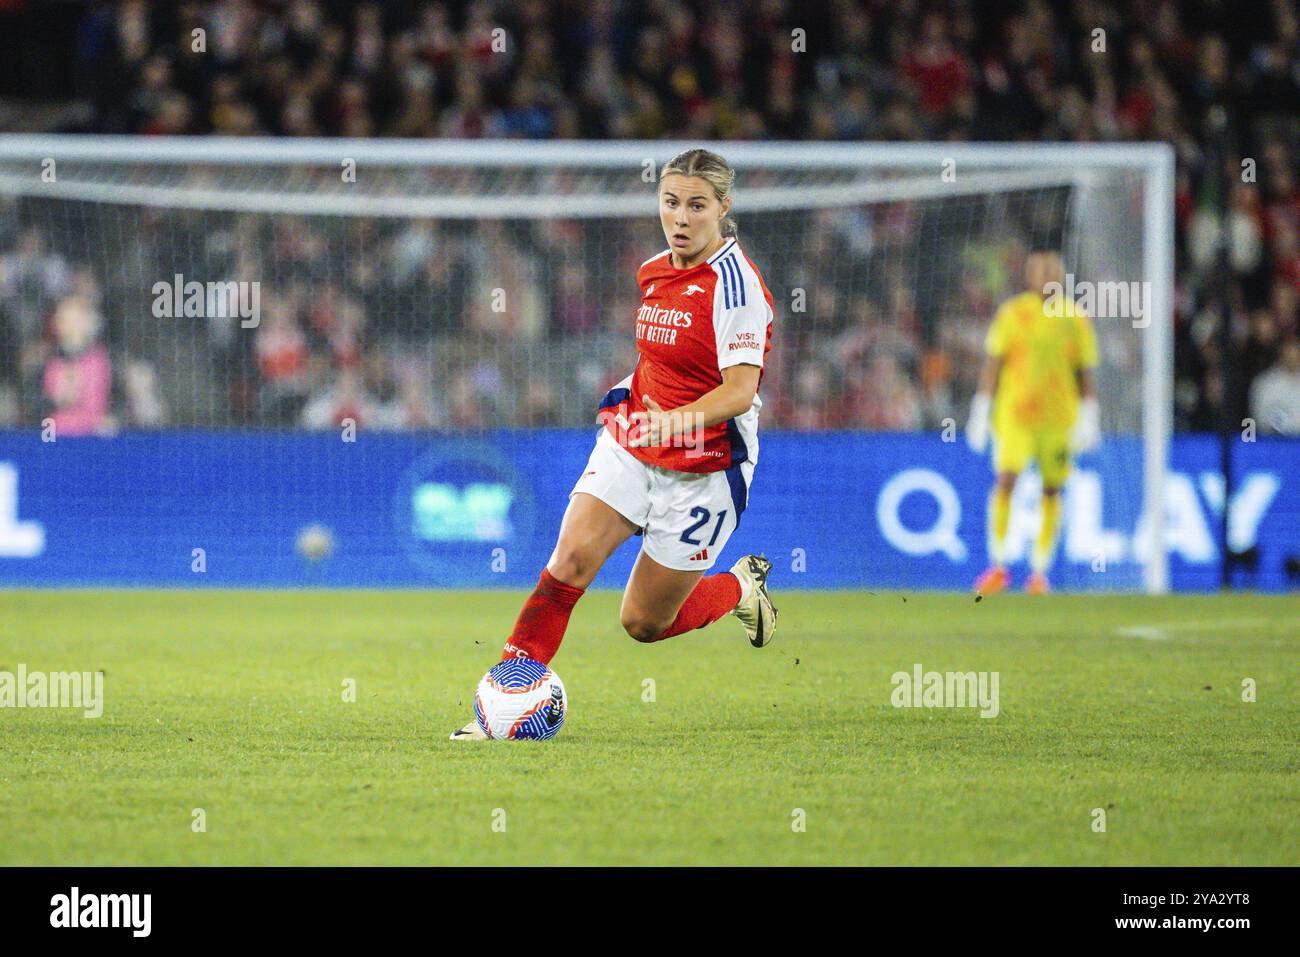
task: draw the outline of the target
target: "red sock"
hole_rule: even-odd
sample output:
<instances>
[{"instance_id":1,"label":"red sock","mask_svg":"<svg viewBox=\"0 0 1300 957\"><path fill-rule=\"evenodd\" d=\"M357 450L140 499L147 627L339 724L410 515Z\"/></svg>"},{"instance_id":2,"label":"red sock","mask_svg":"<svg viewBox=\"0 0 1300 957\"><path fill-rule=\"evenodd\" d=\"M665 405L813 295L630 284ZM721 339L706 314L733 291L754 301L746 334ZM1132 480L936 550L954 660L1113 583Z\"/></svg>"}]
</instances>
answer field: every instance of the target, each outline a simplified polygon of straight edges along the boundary
<instances>
[{"instance_id":1,"label":"red sock","mask_svg":"<svg viewBox=\"0 0 1300 957\"><path fill-rule=\"evenodd\" d=\"M672 624L653 640L658 641L706 626L719 619L736 607L740 600L742 592L739 580L730 572L703 577L688 596Z\"/></svg>"},{"instance_id":2,"label":"red sock","mask_svg":"<svg viewBox=\"0 0 1300 957\"><path fill-rule=\"evenodd\" d=\"M519 614L512 632L504 647L502 660L518 657L532 658L544 664L549 663L558 650L566 629L572 609L585 590L564 583L555 578L544 568L534 589Z\"/></svg>"}]
</instances>

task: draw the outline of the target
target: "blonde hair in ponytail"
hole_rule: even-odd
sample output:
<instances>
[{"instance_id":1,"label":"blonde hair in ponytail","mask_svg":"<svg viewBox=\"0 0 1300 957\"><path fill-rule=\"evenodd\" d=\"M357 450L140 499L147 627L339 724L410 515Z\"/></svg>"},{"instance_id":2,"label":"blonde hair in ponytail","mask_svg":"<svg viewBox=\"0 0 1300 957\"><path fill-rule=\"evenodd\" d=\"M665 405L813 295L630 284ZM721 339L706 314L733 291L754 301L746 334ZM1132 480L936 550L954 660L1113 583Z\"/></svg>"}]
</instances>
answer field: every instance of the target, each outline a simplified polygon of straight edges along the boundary
<instances>
[{"instance_id":1,"label":"blonde hair in ponytail","mask_svg":"<svg viewBox=\"0 0 1300 957\"><path fill-rule=\"evenodd\" d=\"M660 182L670 174L702 178L710 184L718 201L722 202L731 196L736 171L719 155L700 147L681 152L664 165L660 173ZM721 223L721 236L737 236L737 223L729 215Z\"/></svg>"}]
</instances>

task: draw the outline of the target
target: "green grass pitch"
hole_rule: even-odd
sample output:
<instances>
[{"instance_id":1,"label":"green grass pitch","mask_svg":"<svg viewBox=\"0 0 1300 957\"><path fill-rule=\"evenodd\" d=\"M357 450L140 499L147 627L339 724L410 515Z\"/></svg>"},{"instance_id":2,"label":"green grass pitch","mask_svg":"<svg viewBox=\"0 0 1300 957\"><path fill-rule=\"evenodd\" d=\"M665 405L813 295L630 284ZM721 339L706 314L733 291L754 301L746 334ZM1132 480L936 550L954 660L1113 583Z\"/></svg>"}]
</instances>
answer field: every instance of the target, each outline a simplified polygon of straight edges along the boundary
<instances>
[{"instance_id":1,"label":"green grass pitch","mask_svg":"<svg viewBox=\"0 0 1300 957\"><path fill-rule=\"evenodd\" d=\"M639 645L619 632L616 592L592 592L580 603L555 667L566 682L572 707L565 729L551 742L451 743L446 735L469 718L472 688L498 652L523 595L509 592L29 591L0 598L0 670L104 670L105 713L96 720L68 710L0 708L0 864L804 864L1293 865L1299 863L1300 599L1293 597L1001 596L976 604L967 595L785 591L773 576L781 624L773 646L752 650L734 619L659 644ZM973 709L895 708L891 675L919 664L926 670L999 672L1000 714L984 719ZM344 702L344 679L356 681L356 702ZM1243 702L1243 680L1250 678L1258 700Z\"/></svg>"}]
</instances>

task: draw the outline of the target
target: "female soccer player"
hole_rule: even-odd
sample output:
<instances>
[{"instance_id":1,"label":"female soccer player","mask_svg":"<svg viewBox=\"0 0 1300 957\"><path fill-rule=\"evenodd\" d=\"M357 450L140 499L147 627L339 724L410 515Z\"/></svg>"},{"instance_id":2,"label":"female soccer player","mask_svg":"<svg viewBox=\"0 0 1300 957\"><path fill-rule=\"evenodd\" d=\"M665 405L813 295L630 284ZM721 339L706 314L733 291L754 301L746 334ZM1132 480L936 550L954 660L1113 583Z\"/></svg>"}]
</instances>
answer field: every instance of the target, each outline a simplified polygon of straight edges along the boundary
<instances>
[{"instance_id":1,"label":"female soccer player","mask_svg":"<svg viewBox=\"0 0 1300 957\"><path fill-rule=\"evenodd\" d=\"M633 534L644 535L640 552L624 592L620 624L636 641L655 642L706 626L730 612L742 622L753 647L771 642L777 615L765 584L772 563L760 556L744 555L727 574L706 575L740 521L757 459L758 386L771 339L774 301L755 265L742 253L729 212L734 171L719 155L699 148L676 155L660 172L659 215L668 248L641 265L636 278L643 298L634 323L639 359L634 372L611 389L598 405L603 427L584 470L573 489L554 550L505 645L502 660L524 656L547 664L559 649L572 609L610 555ZM484 739L476 721L451 734L453 740Z\"/></svg>"}]
</instances>

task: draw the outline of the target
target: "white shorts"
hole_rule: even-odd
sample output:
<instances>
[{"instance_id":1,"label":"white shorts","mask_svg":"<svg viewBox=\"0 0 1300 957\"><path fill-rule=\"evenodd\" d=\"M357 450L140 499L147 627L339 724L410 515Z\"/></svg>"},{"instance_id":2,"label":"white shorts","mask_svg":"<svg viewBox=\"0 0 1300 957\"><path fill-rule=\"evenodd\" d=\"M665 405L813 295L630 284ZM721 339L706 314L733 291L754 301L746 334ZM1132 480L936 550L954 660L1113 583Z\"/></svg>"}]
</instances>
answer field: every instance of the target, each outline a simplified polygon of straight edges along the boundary
<instances>
[{"instance_id":1,"label":"white shorts","mask_svg":"<svg viewBox=\"0 0 1300 957\"><path fill-rule=\"evenodd\" d=\"M707 473L687 473L644 464L619 444L606 429L601 430L587 464L569 496L582 491L596 497L636 524L644 536L642 548L655 562L676 570L706 570L712 567L737 525L747 503L749 486L756 463L748 460L730 468Z\"/></svg>"}]
</instances>

